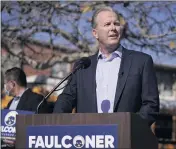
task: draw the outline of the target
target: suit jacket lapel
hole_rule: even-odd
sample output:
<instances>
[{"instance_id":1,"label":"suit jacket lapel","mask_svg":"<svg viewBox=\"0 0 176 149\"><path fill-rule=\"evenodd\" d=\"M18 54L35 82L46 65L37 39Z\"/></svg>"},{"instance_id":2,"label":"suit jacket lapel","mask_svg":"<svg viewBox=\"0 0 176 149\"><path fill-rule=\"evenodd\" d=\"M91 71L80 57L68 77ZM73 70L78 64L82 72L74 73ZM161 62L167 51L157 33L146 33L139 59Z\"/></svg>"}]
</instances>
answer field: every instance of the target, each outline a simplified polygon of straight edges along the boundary
<instances>
[{"instance_id":1,"label":"suit jacket lapel","mask_svg":"<svg viewBox=\"0 0 176 149\"><path fill-rule=\"evenodd\" d=\"M114 105L114 110L115 110L119 102L120 98L120 96L124 88L127 78L131 65L131 63L132 57L130 56L131 52L130 50L127 50L123 48L122 53L122 57L119 71L118 80L116 90Z\"/></svg>"},{"instance_id":2,"label":"suit jacket lapel","mask_svg":"<svg viewBox=\"0 0 176 149\"><path fill-rule=\"evenodd\" d=\"M6 108L7 109L9 109L11 104L14 99L14 98L10 100Z\"/></svg>"},{"instance_id":3,"label":"suit jacket lapel","mask_svg":"<svg viewBox=\"0 0 176 149\"><path fill-rule=\"evenodd\" d=\"M89 79L90 83L90 87L92 87L92 100L91 98L92 102L92 109L91 107L92 111L93 112L97 112L98 111L97 108L97 103L96 88L96 74L97 60L98 53L92 56L91 66L92 65L90 73L91 73L90 76L90 81Z\"/></svg>"}]
</instances>

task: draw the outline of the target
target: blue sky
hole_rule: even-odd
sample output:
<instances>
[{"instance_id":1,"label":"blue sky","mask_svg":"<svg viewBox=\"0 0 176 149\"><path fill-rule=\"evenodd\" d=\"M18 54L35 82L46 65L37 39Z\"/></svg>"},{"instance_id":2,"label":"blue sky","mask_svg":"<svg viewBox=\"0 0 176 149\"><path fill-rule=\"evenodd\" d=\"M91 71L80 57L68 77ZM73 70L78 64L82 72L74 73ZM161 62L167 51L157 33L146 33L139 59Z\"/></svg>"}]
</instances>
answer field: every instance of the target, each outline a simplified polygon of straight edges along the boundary
<instances>
[{"instance_id":1,"label":"blue sky","mask_svg":"<svg viewBox=\"0 0 176 149\"><path fill-rule=\"evenodd\" d=\"M176 66L176 56L171 56L164 54L160 54L158 55L150 50L145 49L145 50L142 51L149 54L153 57L155 63L162 64L170 65L172 66ZM86 18L91 18L92 14L92 12L91 11L86 13L81 16L81 20L78 23L79 29L82 34L84 30L87 29L88 31L84 33L84 37L92 39L94 41L91 31L90 23L85 22ZM158 9L156 8L151 11L150 10L150 15L157 19L156 20L160 21L165 20L168 16L169 18L169 14L166 8L160 8ZM74 31L72 25L63 20L63 21L61 24L55 15L56 19L53 19L53 21L56 25L57 23L59 27L60 28L68 32L72 32ZM167 22L163 22L162 26L162 30L157 28L157 27L152 28L151 31L153 33L157 32L156 31L162 34L163 33L166 31L167 31L167 27L164 27L171 25L168 23L172 23L174 22L169 22L165 21ZM125 16L129 16L131 15L129 11L120 4L116 5L113 5L115 6L113 7ZM33 35L33 38L43 41L47 42L49 38L49 35L45 33L38 33ZM63 38L61 36L57 36L57 37L53 35L55 45L56 44L65 44L63 45L69 46L69 42L68 42ZM7 13L2 13L1 17L2 21L3 22L8 20L12 18L16 18L18 15L19 14L15 12L14 11L10 17ZM24 22L20 22L15 19L12 21L10 21L10 24L13 25L18 26L19 23L25 23L25 20ZM173 15L176 14L176 3L175 5L173 4L171 8L173 12ZM128 23L134 23L135 25L135 21L133 17L132 17ZM133 28L134 32L136 33L139 31L136 29L131 25L130 28ZM151 3L150 2L146 2L145 6L147 7L150 6ZM133 50L139 50L138 48L134 48ZM176 35L174 35L175 40L176 39ZM131 7L133 6L129 6L133 9L136 9ZM72 16L66 16L68 18ZM130 44L129 47L131 47Z\"/></svg>"}]
</instances>

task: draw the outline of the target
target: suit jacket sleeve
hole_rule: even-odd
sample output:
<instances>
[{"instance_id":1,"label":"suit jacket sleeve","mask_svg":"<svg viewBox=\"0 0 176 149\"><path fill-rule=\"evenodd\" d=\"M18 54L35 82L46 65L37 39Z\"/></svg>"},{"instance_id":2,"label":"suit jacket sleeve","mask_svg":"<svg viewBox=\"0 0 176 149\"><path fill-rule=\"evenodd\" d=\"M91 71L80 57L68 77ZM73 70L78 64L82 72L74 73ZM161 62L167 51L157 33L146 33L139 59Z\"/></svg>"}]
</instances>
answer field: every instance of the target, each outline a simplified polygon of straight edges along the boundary
<instances>
[{"instance_id":1,"label":"suit jacket sleeve","mask_svg":"<svg viewBox=\"0 0 176 149\"><path fill-rule=\"evenodd\" d=\"M142 95L141 93L142 99L142 105L140 111L140 113L141 117L148 120L150 126L156 119L156 117L159 111L159 95L158 91L157 82L155 71L153 65L153 61L151 57L151 55L145 62L142 75Z\"/></svg>"},{"instance_id":2,"label":"suit jacket sleeve","mask_svg":"<svg viewBox=\"0 0 176 149\"><path fill-rule=\"evenodd\" d=\"M68 83L64 90L63 90L62 94L59 95L54 108L53 113L71 113L73 108L76 106L76 97L77 97L76 95L77 91L76 78L76 74L77 73L73 74L71 78L69 79L67 83Z\"/></svg>"}]
</instances>

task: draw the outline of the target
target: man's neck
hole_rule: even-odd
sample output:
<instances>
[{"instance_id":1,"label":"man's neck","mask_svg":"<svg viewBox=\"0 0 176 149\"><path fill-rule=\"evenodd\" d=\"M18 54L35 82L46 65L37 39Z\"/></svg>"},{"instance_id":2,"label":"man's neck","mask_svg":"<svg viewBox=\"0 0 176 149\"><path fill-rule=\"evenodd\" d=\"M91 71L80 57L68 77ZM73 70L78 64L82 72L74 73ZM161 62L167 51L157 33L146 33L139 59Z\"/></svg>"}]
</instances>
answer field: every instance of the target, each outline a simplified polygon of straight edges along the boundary
<instances>
[{"instance_id":1,"label":"man's neck","mask_svg":"<svg viewBox=\"0 0 176 149\"><path fill-rule=\"evenodd\" d=\"M106 58L110 56L113 52L117 50L117 48L121 45L119 45L112 47L105 47L100 45L99 49L101 52Z\"/></svg>"}]
</instances>

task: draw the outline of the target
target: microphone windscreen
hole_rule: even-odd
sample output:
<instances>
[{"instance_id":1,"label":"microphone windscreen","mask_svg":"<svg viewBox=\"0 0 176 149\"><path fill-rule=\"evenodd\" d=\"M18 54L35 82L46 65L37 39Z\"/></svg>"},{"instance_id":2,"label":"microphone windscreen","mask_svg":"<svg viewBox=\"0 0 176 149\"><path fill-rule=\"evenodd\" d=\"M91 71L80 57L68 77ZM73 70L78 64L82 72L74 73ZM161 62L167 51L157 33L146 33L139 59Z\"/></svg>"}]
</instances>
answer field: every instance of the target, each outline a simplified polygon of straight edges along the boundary
<instances>
[{"instance_id":1,"label":"microphone windscreen","mask_svg":"<svg viewBox=\"0 0 176 149\"><path fill-rule=\"evenodd\" d=\"M91 62L90 58L86 57L84 57L80 59L80 63L78 63L84 66L81 68L85 69L89 67L91 63Z\"/></svg>"},{"instance_id":2,"label":"microphone windscreen","mask_svg":"<svg viewBox=\"0 0 176 149\"><path fill-rule=\"evenodd\" d=\"M75 62L73 70L80 69L84 69L88 68L91 64L91 62L90 58L86 57L82 57L82 58Z\"/></svg>"}]
</instances>

